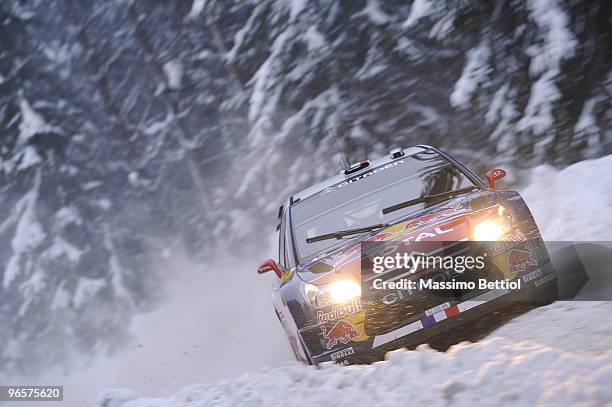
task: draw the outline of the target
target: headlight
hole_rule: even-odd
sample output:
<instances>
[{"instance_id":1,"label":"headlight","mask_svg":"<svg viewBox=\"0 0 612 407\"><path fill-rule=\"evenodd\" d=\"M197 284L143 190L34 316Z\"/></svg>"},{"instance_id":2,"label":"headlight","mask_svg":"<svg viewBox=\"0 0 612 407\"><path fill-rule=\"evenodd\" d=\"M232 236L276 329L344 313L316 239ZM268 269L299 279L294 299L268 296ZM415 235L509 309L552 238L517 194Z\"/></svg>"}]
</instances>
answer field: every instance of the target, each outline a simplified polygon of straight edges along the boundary
<instances>
[{"instance_id":1,"label":"headlight","mask_svg":"<svg viewBox=\"0 0 612 407\"><path fill-rule=\"evenodd\" d=\"M313 306L322 307L349 301L361 295L361 285L352 280L344 279L328 284L317 286L308 283L304 283L303 290L306 298Z\"/></svg>"},{"instance_id":2,"label":"headlight","mask_svg":"<svg viewBox=\"0 0 612 407\"><path fill-rule=\"evenodd\" d=\"M486 219L474 227L473 232L473 238L477 241L497 241L505 234L512 229L512 223L509 219L498 214ZM500 210L499 213L503 213L503 210Z\"/></svg>"},{"instance_id":3,"label":"headlight","mask_svg":"<svg viewBox=\"0 0 612 407\"><path fill-rule=\"evenodd\" d=\"M477 241L496 241L502 236L504 232L502 228L496 221L488 219L477 225L474 229L474 239Z\"/></svg>"}]
</instances>

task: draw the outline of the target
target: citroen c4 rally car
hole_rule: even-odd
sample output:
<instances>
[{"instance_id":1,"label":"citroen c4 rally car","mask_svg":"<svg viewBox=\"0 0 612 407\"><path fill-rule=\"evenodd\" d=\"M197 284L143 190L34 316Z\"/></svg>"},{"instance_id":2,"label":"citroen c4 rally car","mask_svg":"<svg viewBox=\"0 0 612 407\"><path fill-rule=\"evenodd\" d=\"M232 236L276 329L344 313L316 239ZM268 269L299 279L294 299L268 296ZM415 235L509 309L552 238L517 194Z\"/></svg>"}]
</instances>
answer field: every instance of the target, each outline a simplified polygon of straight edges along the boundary
<instances>
[{"instance_id":1,"label":"citroen c4 rally car","mask_svg":"<svg viewBox=\"0 0 612 407\"><path fill-rule=\"evenodd\" d=\"M420 145L405 149L397 148L384 157L351 165L339 174L290 197L278 211L279 260L266 260L258 267L258 274L273 271L276 275L272 296L275 310L298 360L311 364L332 361L343 364L363 363L382 358L387 351L426 342L435 335L454 336L457 328L475 324L487 315L501 312L507 299L517 294L546 303L557 298L557 279L542 238L527 205L517 192L496 189L495 183L507 173L499 168L488 171L486 182L450 155L431 146ZM428 296L426 292L389 291L381 298L364 300L361 249L368 242L422 242L440 241L451 246L458 242L490 242L487 266L503 279L523 283L523 289L517 291L485 288L466 291L452 291L450 296ZM437 270L427 269L429 275Z\"/></svg>"}]
</instances>

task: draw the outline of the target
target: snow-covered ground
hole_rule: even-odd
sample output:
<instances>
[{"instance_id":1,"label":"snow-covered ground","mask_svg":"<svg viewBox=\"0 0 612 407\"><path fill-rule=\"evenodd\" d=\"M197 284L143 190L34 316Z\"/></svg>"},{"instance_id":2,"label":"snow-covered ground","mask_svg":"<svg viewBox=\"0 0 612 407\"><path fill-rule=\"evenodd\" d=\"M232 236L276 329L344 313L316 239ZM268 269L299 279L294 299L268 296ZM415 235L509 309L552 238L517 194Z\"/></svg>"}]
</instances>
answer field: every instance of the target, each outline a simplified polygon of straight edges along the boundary
<instances>
[{"instance_id":1,"label":"snow-covered ground","mask_svg":"<svg viewBox=\"0 0 612 407\"><path fill-rule=\"evenodd\" d=\"M90 406L96 403L101 407L134 407L266 405L394 405L398 404L423 405L601 405L612 402L612 319L612 302L558 302L532 311L513 320L477 344L459 344L443 354L423 346L415 351L396 351L388 355L388 360L367 366L338 367L330 365L320 369L294 363L286 339L271 309L269 288L271 276L259 276L254 272L258 259L233 259L231 268L224 258L221 264L207 266L218 271L200 274L193 264L176 264L172 266L187 272L168 287L166 305L155 312L138 317L133 326L135 338L131 347L111 359L101 358L87 368L58 380L61 372L49 372L40 383L65 385L66 406ZM604 214L612 205L612 187L603 175L612 173L612 155L597 160L580 162L559 172L546 165L531 171L527 187L521 190L547 240L612 240L612 218Z\"/></svg>"},{"instance_id":2,"label":"snow-covered ground","mask_svg":"<svg viewBox=\"0 0 612 407\"><path fill-rule=\"evenodd\" d=\"M290 406L372 406L385 405L470 406L489 405L596 406L612 402L612 354L598 357L582 357L536 342L521 342L500 338L491 338L476 344L461 344L442 354L423 346L415 351L400 350L389 353L386 361L363 366L341 367L329 364L321 369L293 364L280 368L243 375L238 378L208 385L193 385L167 399L140 399L132 392L125 390L106 392L100 396L107 407L142 407L255 406L275 405Z\"/></svg>"}]
</instances>

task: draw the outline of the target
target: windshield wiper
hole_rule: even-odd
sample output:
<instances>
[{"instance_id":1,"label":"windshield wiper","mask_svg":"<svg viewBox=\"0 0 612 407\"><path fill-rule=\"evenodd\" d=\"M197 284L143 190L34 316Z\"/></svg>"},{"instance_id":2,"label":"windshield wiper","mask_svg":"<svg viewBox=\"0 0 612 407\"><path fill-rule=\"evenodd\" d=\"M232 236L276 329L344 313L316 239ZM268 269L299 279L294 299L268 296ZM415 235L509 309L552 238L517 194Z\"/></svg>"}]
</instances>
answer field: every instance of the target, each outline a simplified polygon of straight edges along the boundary
<instances>
[{"instance_id":1,"label":"windshield wiper","mask_svg":"<svg viewBox=\"0 0 612 407\"><path fill-rule=\"evenodd\" d=\"M383 223L364 227L346 230L343 230L331 233L321 235L305 239L307 243L313 243L319 241L331 239L335 238L339 240L343 237L363 233L368 232L376 229L383 228L389 226L389 224Z\"/></svg>"},{"instance_id":2,"label":"windshield wiper","mask_svg":"<svg viewBox=\"0 0 612 407\"><path fill-rule=\"evenodd\" d=\"M383 209L382 212L383 214L387 214L398 210L404 208L418 204L428 200L439 198L449 198L455 195L474 191L480 189L479 187L475 186L471 186L463 188L453 190L438 194L428 195L413 199L403 202L397 204Z\"/></svg>"}]
</instances>

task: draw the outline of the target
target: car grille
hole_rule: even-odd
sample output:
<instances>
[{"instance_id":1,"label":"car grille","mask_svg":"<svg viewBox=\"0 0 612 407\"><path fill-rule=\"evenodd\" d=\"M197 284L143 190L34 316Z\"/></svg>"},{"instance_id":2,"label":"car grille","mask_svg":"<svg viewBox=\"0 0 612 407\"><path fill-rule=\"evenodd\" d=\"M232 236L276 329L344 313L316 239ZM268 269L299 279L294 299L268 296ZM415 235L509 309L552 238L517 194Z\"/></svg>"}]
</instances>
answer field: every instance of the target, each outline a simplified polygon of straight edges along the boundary
<instances>
[{"instance_id":1,"label":"car grille","mask_svg":"<svg viewBox=\"0 0 612 407\"><path fill-rule=\"evenodd\" d=\"M468 299L487 291L475 289L468 292L457 290L436 290L435 293L424 291L415 291L411 292L398 290L397 291L389 290L374 296L362 298L362 303L364 304L365 314L364 328L367 335L372 336L386 333L416 320L423 318L426 311L446 302L454 303ZM474 271L461 274L450 274L440 269L426 269L414 274L410 278L415 281L422 279L439 279L441 275L447 281L453 278L458 281L475 281L482 276L481 272ZM474 247L469 245L465 242L454 242L439 255L444 256L473 255ZM384 274L383 280L388 281L407 271L399 270ZM368 290L374 295L376 290Z\"/></svg>"}]
</instances>

